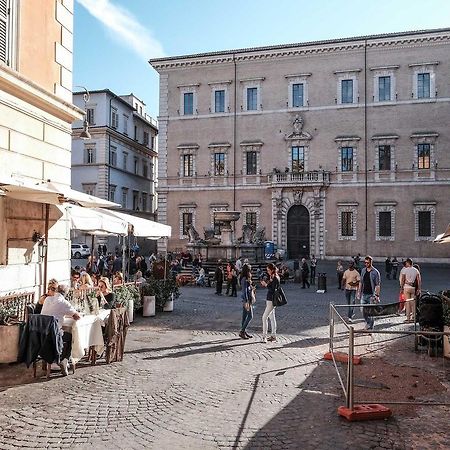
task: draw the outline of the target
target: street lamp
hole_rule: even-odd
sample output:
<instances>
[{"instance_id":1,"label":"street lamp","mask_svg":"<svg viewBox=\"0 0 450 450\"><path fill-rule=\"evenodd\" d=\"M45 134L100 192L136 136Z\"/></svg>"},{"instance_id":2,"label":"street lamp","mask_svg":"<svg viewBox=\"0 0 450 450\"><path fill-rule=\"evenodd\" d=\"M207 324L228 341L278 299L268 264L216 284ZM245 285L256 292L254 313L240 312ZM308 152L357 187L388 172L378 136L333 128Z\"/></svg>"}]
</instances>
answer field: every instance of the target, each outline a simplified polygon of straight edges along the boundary
<instances>
[{"instance_id":1,"label":"street lamp","mask_svg":"<svg viewBox=\"0 0 450 450\"><path fill-rule=\"evenodd\" d=\"M47 255L47 251L48 247L47 243L44 237L39 241L38 248L38 254L40 259L43 260L45 259Z\"/></svg>"},{"instance_id":2,"label":"street lamp","mask_svg":"<svg viewBox=\"0 0 450 450\"><path fill-rule=\"evenodd\" d=\"M84 140L89 139L91 139L91 135L89 132L89 124L87 118L87 103L89 102L90 98L90 94L86 87L82 86L74 86L85 90L85 93L83 94L85 114L83 124L83 131L81 132L79 137Z\"/></svg>"}]
</instances>

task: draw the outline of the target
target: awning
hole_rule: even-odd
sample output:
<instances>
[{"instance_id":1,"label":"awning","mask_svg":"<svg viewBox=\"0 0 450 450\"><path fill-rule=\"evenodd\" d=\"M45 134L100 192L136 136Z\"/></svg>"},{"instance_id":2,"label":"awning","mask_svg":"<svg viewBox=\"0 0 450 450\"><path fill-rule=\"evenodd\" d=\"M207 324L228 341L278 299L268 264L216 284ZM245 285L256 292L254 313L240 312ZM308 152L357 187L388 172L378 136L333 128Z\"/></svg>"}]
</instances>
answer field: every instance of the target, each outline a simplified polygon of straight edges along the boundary
<instances>
[{"instance_id":1,"label":"awning","mask_svg":"<svg viewBox=\"0 0 450 450\"><path fill-rule=\"evenodd\" d=\"M129 224L133 226L133 235L137 237L144 237L148 238L157 239L161 237L171 237L171 226L170 226L146 219L116 211L107 210L96 208L95 207L95 211L99 211L119 218L125 221Z\"/></svg>"},{"instance_id":2,"label":"awning","mask_svg":"<svg viewBox=\"0 0 450 450\"><path fill-rule=\"evenodd\" d=\"M76 230L95 235L128 235L128 223L124 220L102 212L98 210L93 209L70 204L64 204L63 206L67 211L70 221L71 229Z\"/></svg>"},{"instance_id":3,"label":"awning","mask_svg":"<svg viewBox=\"0 0 450 450\"><path fill-rule=\"evenodd\" d=\"M434 242L439 243L450 243L450 223L447 227L447 228L444 233L439 234L434 240Z\"/></svg>"}]
</instances>

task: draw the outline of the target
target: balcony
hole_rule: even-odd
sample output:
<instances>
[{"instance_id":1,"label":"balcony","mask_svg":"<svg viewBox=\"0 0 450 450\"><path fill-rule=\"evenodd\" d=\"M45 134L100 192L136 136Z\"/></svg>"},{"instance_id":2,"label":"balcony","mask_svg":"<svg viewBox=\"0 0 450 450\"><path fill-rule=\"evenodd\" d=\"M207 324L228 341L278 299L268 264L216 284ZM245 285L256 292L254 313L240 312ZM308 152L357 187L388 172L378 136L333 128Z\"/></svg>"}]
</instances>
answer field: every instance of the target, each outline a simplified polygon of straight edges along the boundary
<instances>
[{"instance_id":1,"label":"balcony","mask_svg":"<svg viewBox=\"0 0 450 450\"><path fill-rule=\"evenodd\" d=\"M269 175L269 181L272 185L272 187L281 186L320 186L328 186L330 183L330 172L324 171L311 171L307 172L293 172L277 173L273 173Z\"/></svg>"}]
</instances>

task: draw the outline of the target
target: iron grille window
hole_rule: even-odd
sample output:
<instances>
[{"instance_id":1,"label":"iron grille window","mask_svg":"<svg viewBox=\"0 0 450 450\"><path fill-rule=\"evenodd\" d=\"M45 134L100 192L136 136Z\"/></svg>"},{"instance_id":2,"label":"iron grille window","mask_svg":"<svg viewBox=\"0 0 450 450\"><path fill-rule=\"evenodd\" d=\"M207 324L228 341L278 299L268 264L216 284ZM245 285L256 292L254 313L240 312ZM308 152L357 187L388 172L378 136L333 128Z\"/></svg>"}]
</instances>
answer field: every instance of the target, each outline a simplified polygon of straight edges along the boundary
<instances>
[{"instance_id":1,"label":"iron grille window","mask_svg":"<svg viewBox=\"0 0 450 450\"><path fill-rule=\"evenodd\" d=\"M342 172L349 172L353 171L353 147L342 147L341 150L341 168Z\"/></svg>"},{"instance_id":2,"label":"iron grille window","mask_svg":"<svg viewBox=\"0 0 450 450\"><path fill-rule=\"evenodd\" d=\"M253 231L256 231L257 221L257 213L255 212L246 212L245 218L246 222L246 226L247 225L251 226Z\"/></svg>"},{"instance_id":3,"label":"iron grille window","mask_svg":"<svg viewBox=\"0 0 450 450\"><path fill-rule=\"evenodd\" d=\"M193 113L193 107L194 95L191 91L191 93L185 93L184 96L184 115L192 115Z\"/></svg>"},{"instance_id":4,"label":"iron grille window","mask_svg":"<svg viewBox=\"0 0 450 450\"><path fill-rule=\"evenodd\" d=\"M225 154L223 153L215 153L214 156L214 174L217 176L223 176L225 173Z\"/></svg>"},{"instance_id":5,"label":"iron grille window","mask_svg":"<svg viewBox=\"0 0 450 450\"><path fill-rule=\"evenodd\" d=\"M418 214L418 236L421 237L430 237L431 235L431 211L419 211Z\"/></svg>"},{"instance_id":6,"label":"iron grille window","mask_svg":"<svg viewBox=\"0 0 450 450\"><path fill-rule=\"evenodd\" d=\"M248 111L253 110L257 110L257 90L256 86L251 88L247 88L247 109Z\"/></svg>"},{"instance_id":7,"label":"iron grille window","mask_svg":"<svg viewBox=\"0 0 450 450\"><path fill-rule=\"evenodd\" d=\"M301 147L295 146L291 148L291 159L292 171L295 172L303 172L304 170L304 147Z\"/></svg>"},{"instance_id":8,"label":"iron grille window","mask_svg":"<svg viewBox=\"0 0 450 450\"><path fill-rule=\"evenodd\" d=\"M385 170L391 170L391 146L389 145L382 145L378 147L379 153L379 169L380 171Z\"/></svg>"},{"instance_id":9,"label":"iron grille window","mask_svg":"<svg viewBox=\"0 0 450 450\"><path fill-rule=\"evenodd\" d=\"M389 211L382 211L380 212L379 213L379 236L386 237L390 237L392 236L391 223L391 212Z\"/></svg>"},{"instance_id":10,"label":"iron grille window","mask_svg":"<svg viewBox=\"0 0 450 450\"><path fill-rule=\"evenodd\" d=\"M295 107L302 107L304 104L304 85L301 83L297 84L293 84L292 87L292 106Z\"/></svg>"},{"instance_id":11,"label":"iron grille window","mask_svg":"<svg viewBox=\"0 0 450 450\"><path fill-rule=\"evenodd\" d=\"M428 73L419 73L417 76L417 97L420 98L430 98L430 74Z\"/></svg>"},{"instance_id":12,"label":"iron grille window","mask_svg":"<svg viewBox=\"0 0 450 450\"><path fill-rule=\"evenodd\" d=\"M354 80L351 79L347 80L342 80L341 83L341 103L353 103L353 81Z\"/></svg>"},{"instance_id":13,"label":"iron grille window","mask_svg":"<svg viewBox=\"0 0 450 450\"><path fill-rule=\"evenodd\" d=\"M214 94L215 98L215 111L216 113L220 113L225 112L225 91L223 90L216 90Z\"/></svg>"},{"instance_id":14,"label":"iron grille window","mask_svg":"<svg viewBox=\"0 0 450 450\"><path fill-rule=\"evenodd\" d=\"M417 148L418 154L418 168L421 169L429 169L430 167L430 151L431 149L430 144L425 143L423 144L418 144Z\"/></svg>"},{"instance_id":15,"label":"iron grille window","mask_svg":"<svg viewBox=\"0 0 450 450\"><path fill-rule=\"evenodd\" d=\"M192 177L193 175L193 155L191 154L185 154L187 155L183 155L183 176L186 177Z\"/></svg>"},{"instance_id":16,"label":"iron grille window","mask_svg":"<svg viewBox=\"0 0 450 450\"><path fill-rule=\"evenodd\" d=\"M349 211L344 211L342 212L341 213L341 235L349 237L353 236L353 212Z\"/></svg>"},{"instance_id":17,"label":"iron grille window","mask_svg":"<svg viewBox=\"0 0 450 450\"><path fill-rule=\"evenodd\" d=\"M389 76L383 76L378 78L379 84L379 101L387 101L391 100L391 77Z\"/></svg>"},{"instance_id":18,"label":"iron grille window","mask_svg":"<svg viewBox=\"0 0 450 450\"><path fill-rule=\"evenodd\" d=\"M183 235L188 235L188 226L192 224L192 213L183 213L182 218L182 223Z\"/></svg>"},{"instance_id":19,"label":"iron grille window","mask_svg":"<svg viewBox=\"0 0 450 450\"><path fill-rule=\"evenodd\" d=\"M257 173L257 153L254 151L250 151L246 153L246 174L249 175L256 175Z\"/></svg>"}]
</instances>

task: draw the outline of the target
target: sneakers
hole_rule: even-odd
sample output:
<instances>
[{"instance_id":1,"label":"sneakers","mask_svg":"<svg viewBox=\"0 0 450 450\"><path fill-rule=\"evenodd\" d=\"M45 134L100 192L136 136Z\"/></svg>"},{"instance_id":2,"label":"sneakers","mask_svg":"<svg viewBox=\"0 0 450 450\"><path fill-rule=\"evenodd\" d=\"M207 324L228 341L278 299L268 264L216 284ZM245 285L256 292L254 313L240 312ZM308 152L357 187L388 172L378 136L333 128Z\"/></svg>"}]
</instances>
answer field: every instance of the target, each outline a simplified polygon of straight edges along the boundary
<instances>
[{"instance_id":1,"label":"sneakers","mask_svg":"<svg viewBox=\"0 0 450 450\"><path fill-rule=\"evenodd\" d=\"M63 359L59 365L61 372L63 376L68 376L68 359Z\"/></svg>"},{"instance_id":2,"label":"sneakers","mask_svg":"<svg viewBox=\"0 0 450 450\"><path fill-rule=\"evenodd\" d=\"M248 338L245 332L241 331L239 333L239 337L243 339L248 339Z\"/></svg>"},{"instance_id":3,"label":"sneakers","mask_svg":"<svg viewBox=\"0 0 450 450\"><path fill-rule=\"evenodd\" d=\"M252 338L254 337L246 332L244 333L247 338Z\"/></svg>"}]
</instances>

